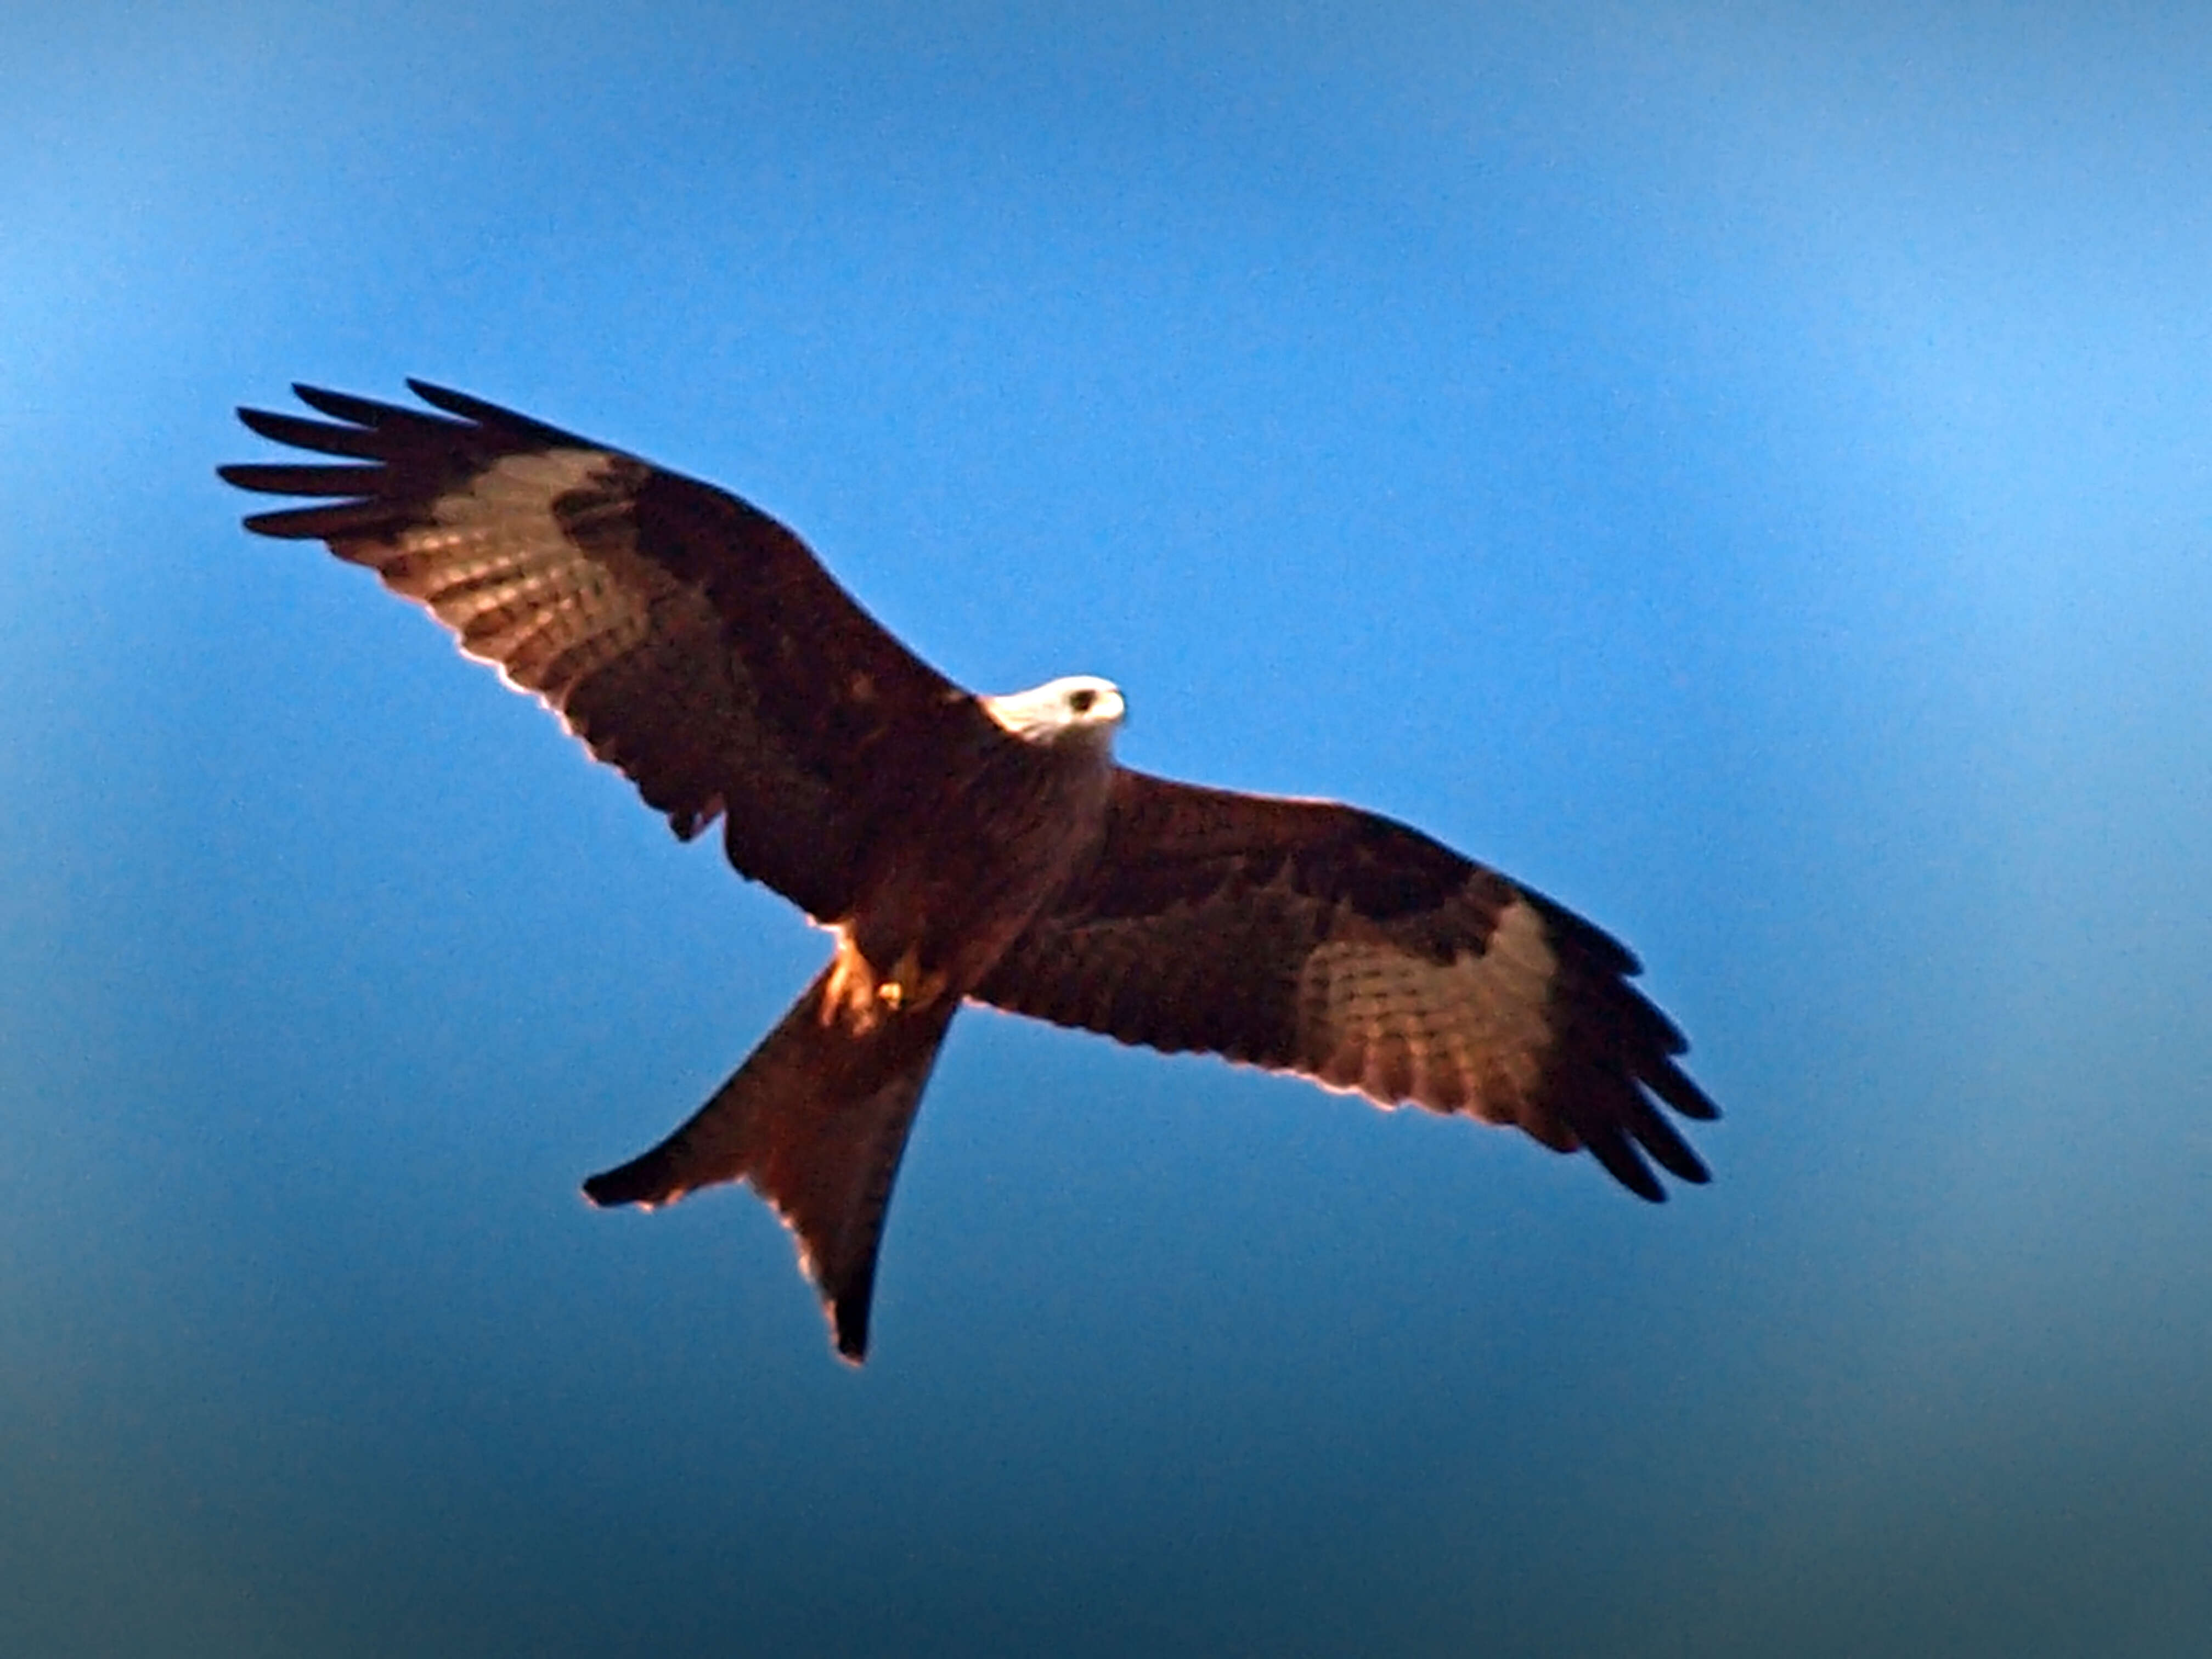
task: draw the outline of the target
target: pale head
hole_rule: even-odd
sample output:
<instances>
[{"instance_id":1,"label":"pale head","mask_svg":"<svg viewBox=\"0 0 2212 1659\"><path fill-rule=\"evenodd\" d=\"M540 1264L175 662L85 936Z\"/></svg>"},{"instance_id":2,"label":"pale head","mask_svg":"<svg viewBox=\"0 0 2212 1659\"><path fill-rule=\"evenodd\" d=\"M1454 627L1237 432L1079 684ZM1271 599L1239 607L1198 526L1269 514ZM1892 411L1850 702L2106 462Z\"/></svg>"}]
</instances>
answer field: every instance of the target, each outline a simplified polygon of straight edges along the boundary
<instances>
[{"instance_id":1,"label":"pale head","mask_svg":"<svg viewBox=\"0 0 2212 1659\"><path fill-rule=\"evenodd\" d=\"M1073 739L1108 744L1127 714L1122 692L1111 682L1099 677L1078 675L1059 678L1025 692L978 698L985 711L1008 732L1031 742L1060 743Z\"/></svg>"}]
</instances>

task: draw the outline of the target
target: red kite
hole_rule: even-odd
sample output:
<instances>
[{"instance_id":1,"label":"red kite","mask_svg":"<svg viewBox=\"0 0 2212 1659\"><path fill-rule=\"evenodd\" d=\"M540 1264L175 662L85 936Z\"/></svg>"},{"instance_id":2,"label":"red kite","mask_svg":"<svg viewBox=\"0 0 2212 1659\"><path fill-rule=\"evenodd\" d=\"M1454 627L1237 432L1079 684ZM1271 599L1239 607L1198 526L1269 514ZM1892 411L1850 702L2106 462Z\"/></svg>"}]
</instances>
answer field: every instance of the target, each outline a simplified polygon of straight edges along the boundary
<instances>
[{"instance_id":1,"label":"red kite","mask_svg":"<svg viewBox=\"0 0 2212 1659\"><path fill-rule=\"evenodd\" d=\"M836 936L834 957L770 1034L703 1108L657 1147L584 1183L594 1203L659 1205L715 1182L746 1178L791 1226L847 1359L864 1358L878 1239L904 1143L940 1043L964 999L1170 1052L1203 1051L1370 1097L1517 1127L1558 1152L1586 1148L1623 1187L1653 1202L1665 1194L1644 1158L1690 1183L1709 1173L1655 1103L1695 1121L1718 1112L1675 1062L1683 1038L1627 981L1639 967L1624 946L1563 908L1404 825L1338 803L1244 795L1163 780L1117 766L1110 752L1124 698L1109 681L1075 676L1006 697L971 695L927 665L860 609L791 531L732 495L468 396L410 380L434 414L300 386L296 395L330 421L245 409L240 417L261 436L350 464L232 465L220 474L246 490L327 500L247 518L250 531L327 544L434 613L471 654L539 699L688 840L720 819L729 862L793 902Z\"/></svg>"}]
</instances>

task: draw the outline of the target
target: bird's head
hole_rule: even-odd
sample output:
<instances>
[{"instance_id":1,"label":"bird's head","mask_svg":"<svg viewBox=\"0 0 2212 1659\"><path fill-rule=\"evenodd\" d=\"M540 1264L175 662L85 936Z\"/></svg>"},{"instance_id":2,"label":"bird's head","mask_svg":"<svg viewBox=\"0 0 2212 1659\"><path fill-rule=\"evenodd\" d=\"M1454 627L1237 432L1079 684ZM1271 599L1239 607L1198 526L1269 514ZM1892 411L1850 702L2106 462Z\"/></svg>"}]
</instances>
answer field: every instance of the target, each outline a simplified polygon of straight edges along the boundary
<instances>
[{"instance_id":1,"label":"bird's head","mask_svg":"<svg viewBox=\"0 0 2212 1659\"><path fill-rule=\"evenodd\" d=\"M1100 677L1079 675L1059 678L1028 691L978 699L987 713L1006 730L1028 741L1056 744L1076 739L1107 745L1126 718L1126 704L1119 687Z\"/></svg>"}]
</instances>

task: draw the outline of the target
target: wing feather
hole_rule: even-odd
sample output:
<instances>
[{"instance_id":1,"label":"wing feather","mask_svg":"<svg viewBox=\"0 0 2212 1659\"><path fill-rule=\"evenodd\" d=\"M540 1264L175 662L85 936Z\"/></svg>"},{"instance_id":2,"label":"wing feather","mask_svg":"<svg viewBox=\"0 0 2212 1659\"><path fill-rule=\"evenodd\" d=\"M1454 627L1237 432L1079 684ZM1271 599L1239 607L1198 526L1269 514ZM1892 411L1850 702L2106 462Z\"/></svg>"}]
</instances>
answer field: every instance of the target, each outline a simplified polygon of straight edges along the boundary
<instances>
[{"instance_id":1,"label":"wing feather","mask_svg":"<svg viewBox=\"0 0 2212 1659\"><path fill-rule=\"evenodd\" d=\"M1672 1024L1628 982L1638 963L1620 943L1567 910L1403 825L1342 805L1247 795L1171 782L1126 770L1117 775L1105 841L1094 866L1020 937L975 995L997 1006L1167 1051L1200 1051L1307 1077L1391 1104L1409 1103L1517 1127L1562 1152L1586 1147L1624 1187L1655 1202L1664 1194L1644 1158L1685 1182L1705 1182L1706 1169L1652 1100L1687 1118L1714 1119L1718 1111L1674 1061L1686 1046Z\"/></svg>"},{"instance_id":2,"label":"wing feather","mask_svg":"<svg viewBox=\"0 0 2212 1659\"><path fill-rule=\"evenodd\" d=\"M321 501L252 515L247 528L277 538L318 539L436 615L466 651L544 702L599 758L621 769L686 839L722 817L730 860L826 921L845 914L858 858L896 804L885 775L925 766L934 742L989 726L972 698L907 650L846 594L791 531L734 495L463 393L409 381L436 414L304 386L295 392L328 422L254 409L239 411L248 428L280 444L362 464L248 464L219 469L242 489Z\"/></svg>"}]
</instances>

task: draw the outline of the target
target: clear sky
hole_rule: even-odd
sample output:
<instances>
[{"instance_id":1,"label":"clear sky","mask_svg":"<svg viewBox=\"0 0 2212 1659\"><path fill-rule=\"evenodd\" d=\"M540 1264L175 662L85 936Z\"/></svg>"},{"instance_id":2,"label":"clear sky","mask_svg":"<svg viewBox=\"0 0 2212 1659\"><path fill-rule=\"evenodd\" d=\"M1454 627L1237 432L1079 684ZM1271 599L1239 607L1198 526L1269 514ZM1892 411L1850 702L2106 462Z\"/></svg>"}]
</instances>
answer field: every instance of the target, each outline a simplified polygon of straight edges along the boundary
<instances>
[{"instance_id":1,"label":"clear sky","mask_svg":"<svg viewBox=\"0 0 2212 1659\"><path fill-rule=\"evenodd\" d=\"M0 41L0 1604L21 1652L240 1654L2175 1652L2212 1623L2212 29L2202 8L1291 5L985 6L14 7ZM795 526L872 610L948 672L987 690L1091 671L1127 688L1132 763L1213 783L1347 798L1411 820L1579 908L1636 945L1727 1121L1695 1135L1717 1179L1656 1211L1520 1138L976 1012L945 1052L892 1209L869 1367L838 1366L782 1231L750 1195L720 1192L654 1216L592 1212L575 1182L657 1139L742 1058L825 953L793 912L666 830L543 714L319 549L248 539L214 465L267 454L230 414L300 380L387 395L411 374L467 389L736 489Z\"/></svg>"}]
</instances>

